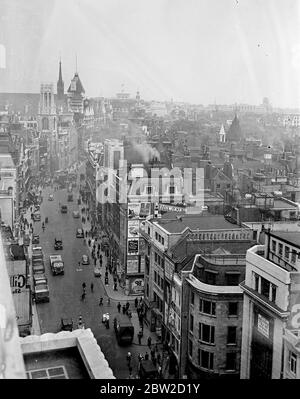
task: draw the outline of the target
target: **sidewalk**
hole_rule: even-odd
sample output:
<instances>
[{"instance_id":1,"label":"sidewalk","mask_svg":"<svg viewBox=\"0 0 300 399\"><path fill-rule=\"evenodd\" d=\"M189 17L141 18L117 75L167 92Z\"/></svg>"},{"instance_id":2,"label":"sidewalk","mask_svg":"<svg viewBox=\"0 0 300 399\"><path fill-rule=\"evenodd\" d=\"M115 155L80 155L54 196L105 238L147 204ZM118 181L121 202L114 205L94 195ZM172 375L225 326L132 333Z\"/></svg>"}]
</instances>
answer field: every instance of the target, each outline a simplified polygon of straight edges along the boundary
<instances>
[{"instance_id":1,"label":"sidewalk","mask_svg":"<svg viewBox=\"0 0 300 399\"><path fill-rule=\"evenodd\" d=\"M122 302L122 301L127 302L132 302L136 299L133 296L125 295L124 290L118 283L117 291L114 290L114 282L112 274L109 273L108 278L108 285L105 285L105 272L107 264L107 258L104 253L101 249L100 252L102 255L102 259L103 261L101 269L101 277L99 278L103 286L107 296L112 300ZM82 223L82 227L84 231L90 231L91 227L90 221L85 220L85 223ZM84 216L86 220L86 214L81 212L82 208L86 208L88 205L82 202L80 206L79 204L80 217ZM89 250L90 254L92 253L92 248L88 244L88 237L86 240L86 244ZM97 240L96 245L102 242L98 237ZM94 268L94 261L91 257L91 264ZM97 265L99 262L97 259Z\"/></svg>"}]
</instances>

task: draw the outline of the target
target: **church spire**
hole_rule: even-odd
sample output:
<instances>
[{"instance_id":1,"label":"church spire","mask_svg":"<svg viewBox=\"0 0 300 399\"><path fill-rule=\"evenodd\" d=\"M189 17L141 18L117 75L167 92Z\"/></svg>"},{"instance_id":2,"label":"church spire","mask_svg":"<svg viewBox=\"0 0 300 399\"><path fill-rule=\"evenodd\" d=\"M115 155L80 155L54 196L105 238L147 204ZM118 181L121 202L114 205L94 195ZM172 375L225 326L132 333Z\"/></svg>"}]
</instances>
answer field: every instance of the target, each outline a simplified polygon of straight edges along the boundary
<instances>
[{"instance_id":1,"label":"church spire","mask_svg":"<svg viewBox=\"0 0 300 399\"><path fill-rule=\"evenodd\" d=\"M59 65L59 76L57 84L57 94L58 100L63 100L64 96L64 83L62 77L61 59L60 58Z\"/></svg>"}]
</instances>

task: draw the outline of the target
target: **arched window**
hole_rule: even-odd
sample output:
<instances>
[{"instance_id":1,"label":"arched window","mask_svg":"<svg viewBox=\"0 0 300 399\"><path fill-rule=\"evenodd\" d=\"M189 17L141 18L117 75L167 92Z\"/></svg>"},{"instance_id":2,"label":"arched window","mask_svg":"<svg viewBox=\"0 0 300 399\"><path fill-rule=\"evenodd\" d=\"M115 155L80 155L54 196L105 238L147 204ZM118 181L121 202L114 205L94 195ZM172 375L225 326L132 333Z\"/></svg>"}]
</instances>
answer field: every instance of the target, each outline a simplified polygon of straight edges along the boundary
<instances>
[{"instance_id":1,"label":"arched window","mask_svg":"<svg viewBox=\"0 0 300 399\"><path fill-rule=\"evenodd\" d=\"M42 130L49 130L49 123L48 118L44 117L42 120Z\"/></svg>"},{"instance_id":2,"label":"arched window","mask_svg":"<svg viewBox=\"0 0 300 399\"><path fill-rule=\"evenodd\" d=\"M11 196L12 196L13 192L13 187L9 186L11 187L8 187L8 195Z\"/></svg>"}]
</instances>

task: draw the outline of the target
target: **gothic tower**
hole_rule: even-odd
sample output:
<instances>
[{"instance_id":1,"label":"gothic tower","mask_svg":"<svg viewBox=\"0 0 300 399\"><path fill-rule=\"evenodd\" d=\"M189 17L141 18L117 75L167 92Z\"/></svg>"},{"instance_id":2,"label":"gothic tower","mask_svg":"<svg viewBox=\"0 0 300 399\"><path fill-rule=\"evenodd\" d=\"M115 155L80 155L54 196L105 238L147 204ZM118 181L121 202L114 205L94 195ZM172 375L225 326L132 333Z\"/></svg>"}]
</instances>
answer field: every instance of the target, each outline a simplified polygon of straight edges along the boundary
<instances>
[{"instance_id":1,"label":"gothic tower","mask_svg":"<svg viewBox=\"0 0 300 399\"><path fill-rule=\"evenodd\" d=\"M61 61L60 59L59 66L59 77L57 83L57 99L60 103L60 101L64 101L64 83L62 77Z\"/></svg>"},{"instance_id":2,"label":"gothic tower","mask_svg":"<svg viewBox=\"0 0 300 399\"><path fill-rule=\"evenodd\" d=\"M55 131L56 127L56 110L54 98L54 93L53 84L41 84L40 93L39 111L38 118L38 126L40 131L46 133Z\"/></svg>"}]
</instances>

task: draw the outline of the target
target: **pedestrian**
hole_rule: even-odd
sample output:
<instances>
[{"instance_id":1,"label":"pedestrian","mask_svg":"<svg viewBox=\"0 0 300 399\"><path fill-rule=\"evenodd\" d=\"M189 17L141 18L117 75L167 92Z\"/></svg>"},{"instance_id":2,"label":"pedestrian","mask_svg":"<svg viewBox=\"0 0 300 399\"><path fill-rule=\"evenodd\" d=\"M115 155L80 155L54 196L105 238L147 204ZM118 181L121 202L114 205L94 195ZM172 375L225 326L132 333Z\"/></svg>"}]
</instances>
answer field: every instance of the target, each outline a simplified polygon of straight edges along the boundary
<instances>
[{"instance_id":1,"label":"pedestrian","mask_svg":"<svg viewBox=\"0 0 300 399\"><path fill-rule=\"evenodd\" d=\"M157 362L160 366L161 362L161 355L159 352L157 355Z\"/></svg>"},{"instance_id":2,"label":"pedestrian","mask_svg":"<svg viewBox=\"0 0 300 399\"><path fill-rule=\"evenodd\" d=\"M140 345L141 345L141 341L143 334L142 330L140 330L138 334L137 333L139 344Z\"/></svg>"},{"instance_id":3,"label":"pedestrian","mask_svg":"<svg viewBox=\"0 0 300 399\"><path fill-rule=\"evenodd\" d=\"M162 378L162 369L161 365L159 365L158 370L158 377L161 378Z\"/></svg>"},{"instance_id":4,"label":"pedestrian","mask_svg":"<svg viewBox=\"0 0 300 399\"><path fill-rule=\"evenodd\" d=\"M126 306L124 305L123 304L122 309L123 314L127 313L126 312Z\"/></svg>"},{"instance_id":5,"label":"pedestrian","mask_svg":"<svg viewBox=\"0 0 300 399\"><path fill-rule=\"evenodd\" d=\"M86 293L84 290L81 296L81 300L83 301L85 299Z\"/></svg>"},{"instance_id":6,"label":"pedestrian","mask_svg":"<svg viewBox=\"0 0 300 399\"><path fill-rule=\"evenodd\" d=\"M103 306L103 297L100 297L99 306Z\"/></svg>"},{"instance_id":7,"label":"pedestrian","mask_svg":"<svg viewBox=\"0 0 300 399\"><path fill-rule=\"evenodd\" d=\"M86 283L84 282L83 281L82 286L82 287L84 291L86 287Z\"/></svg>"},{"instance_id":8,"label":"pedestrian","mask_svg":"<svg viewBox=\"0 0 300 399\"><path fill-rule=\"evenodd\" d=\"M131 352L128 352L126 357L128 365L129 367L131 364L131 359L132 357Z\"/></svg>"},{"instance_id":9,"label":"pedestrian","mask_svg":"<svg viewBox=\"0 0 300 399\"><path fill-rule=\"evenodd\" d=\"M145 360L149 360L149 355L147 351L145 354Z\"/></svg>"},{"instance_id":10,"label":"pedestrian","mask_svg":"<svg viewBox=\"0 0 300 399\"><path fill-rule=\"evenodd\" d=\"M91 289L91 291L92 293L94 289L94 285L92 281L90 287Z\"/></svg>"},{"instance_id":11,"label":"pedestrian","mask_svg":"<svg viewBox=\"0 0 300 399\"><path fill-rule=\"evenodd\" d=\"M152 340L150 336L149 335L147 342L148 347L151 348L151 344Z\"/></svg>"},{"instance_id":12,"label":"pedestrian","mask_svg":"<svg viewBox=\"0 0 300 399\"><path fill-rule=\"evenodd\" d=\"M133 379L134 378L132 374L132 368L133 367L129 366L129 379Z\"/></svg>"},{"instance_id":13,"label":"pedestrian","mask_svg":"<svg viewBox=\"0 0 300 399\"><path fill-rule=\"evenodd\" d=\"M117 306L118 310L118 313L120 313L121 307L120 301Z\"/></svg>"},{"instance_id":14,"label":"pedestrian","mask_svg":"<svg viewBox=\"0 0 300 399\"><path fill-rule=\"evenodd\" d=\"M130 304L127 300L126 305L126 310L127 312L130 306Z\"/></svg>"},{"instance_id":15,"label":"pedestrian","mask_svg":"<svg viewBox=\"0 0 300 399\"><path fill-rule=\"evenodd\" d=\"M152 360L155 356L155 349L156 348L152 347L150 352L151 358Z\"/></svg>"},{"instance_id":16,"label":"pedestrian","mask_svg":"<svg viewBox=\"0 0 300 399\"><path fill-rule=\"evenodd\" d=\"M138 304L138 300L139 299L135 298L135 308L137 308Z\"/></svg>"},{"instance_id":17,"label":"pedestrian","mask_svg":"<svg viewBox=\"0 0 300 399\"><path fill-rule=\"evenodd\" d=\"M107 305L110 306L110 298L108 297L107 301Z\"/></svg>"}]
</instances>

